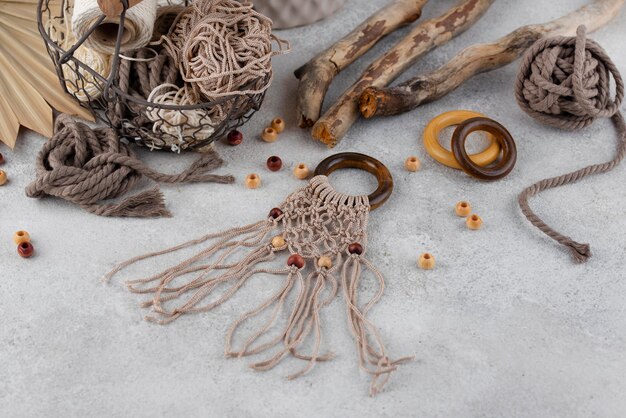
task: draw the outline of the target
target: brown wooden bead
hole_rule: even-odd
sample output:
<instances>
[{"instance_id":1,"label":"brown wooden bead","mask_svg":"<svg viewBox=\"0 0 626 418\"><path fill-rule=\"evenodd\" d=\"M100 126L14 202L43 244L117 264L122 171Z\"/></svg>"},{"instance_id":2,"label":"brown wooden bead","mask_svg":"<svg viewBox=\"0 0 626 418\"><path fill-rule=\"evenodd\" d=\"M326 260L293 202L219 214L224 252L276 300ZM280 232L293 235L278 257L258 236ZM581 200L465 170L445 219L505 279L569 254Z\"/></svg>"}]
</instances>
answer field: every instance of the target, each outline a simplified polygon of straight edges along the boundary
<instances>
[{"instance_id":1,"label":"brown wooden bead","mask_svg":"<svg viewBox=\"0 0 626 418\"><path fill-rule=\"evenodd\" d=\"M320 268L330 269L332 266L332 259L328 256L321 256L318 260L318 262L317 263Z\"/></svg>"},{"instance_id":2,"label":"brown wooden bead","mask_svg":"<svg viewBox=\"0 0 626 418\"><path fill-rule=\"evenodd\" d=\"M466 224L468 228L472 230L476 230L480 229L483 223L481 217L475 214L471 214L473 215L468 216L466 220Z\"/></svg>"},{"instance_id":3,"label":"brown wooden bead","mask_svg":"<svg viewBox=\"0 0 626 418\"><path fill-rule=\"evenodd\" d=\"M278 139L278 135L277 131L273 128L269 127L265 129L264 130L262 134L262 139L266 142L274 142Z\"/></svg>"},{"instance_id":4,"label":"brown wooden bead","mask_svg":"<svg viewBox=\"0 0 626 418\"><path fill-rule=\"evenodd\" d=\"M309 169L306 164L302 163L300 163L295 167L293 171L294 175L297 179L303 180L307 178L309 178L308 177L310 173Z\"/></svg>"},{"instance_id":5,"label":"brown wooden bead","mask_svg":"<svg viewBox=\"0 0 626 418\"><path fill-rule=\"evenodd\" d=\"M261 180L258 175L253 173L254 174L249 174L246 178L245 183L246 181L246 186L250 189L255 189L261 186Z\"/></svg>"},{"instance_id":6,"label":"brown wooden bead","mask_svg":"<svg viewBox=\"0 0 626 418\"><path fill-rule=\"evenodd\" d=\"M294 266L299 269L302 269L305 265L305 261L303 257L298 254L293 254L288 258L287 262L287 266Z\"/></svg>"},{"instance_id":7,"label":"brown wooden bead","mask_svg":"<svg viewBox=\"0 0 626 418\"><path fill-rule=\"evenodd\" d=\"M470 215L471 211L471 206L469 202L465 201L461 201L456 204L455 208L455 212L457 216L462 217L466 217Z\"/></svg>"},{"instance_id":8,"label":"brown wooden bead","mask_svg":"<svg viewBox=\"0 0 626 418\"><path fill-rule=\"evenodd\" d=\"M243 135L240 131L236 130L233 130L228 133L227 138L227 143L232 146L235 146L241 144L243 140Z\"/></svg>"},{"instance_id":9,"label":"brown wooden bead","mask_svg":"<svg viewBox=\"0 0 626 418\"><path fill-rule=\"evenodd\" d=\"M285 129L285 123L283 119L279 117L274 119L273 119L271 123L271 127L278 133L282 133Z\"/></svg>"},{"instance_id":10,"label":"brown wooden bead","mask_svg":"<svg viewBox=\"0 0 626 418\"><path fill-rule=\"evenodd\" d=\"M28 258L32 256L34 252L34 248L30 242L21 242L17 247L17 251L19 255L23 258Z\"/></svg>"},{"instance_id":11,"label":"brown wooden bead","mask_svg":"<svg viewBox=\"0 0 626 418\"><path fill-rule=\"evenodd\" d=\"M285 239L281 236L275 236L272 240L271 242L272 246L276 249L283 248L286 244L286 243Z\"/></svg>"},{"instance_id":12,"label":"brown wooden bead","mask_svg":"<svg viewBox=\"0 0 626 418\"><path fill-rule=\"evenodd\" d=\"M16 232L15 232L13 236L13 240L16 245L19 245L24 242L30 242L30 236L28 232L21 230Z\"/></svg>"},{"instance_id":13,"label":"brown wooden bead","mask_svg":"<svg viewBox=\"0 0 626 418\"><path fill-rule=\"evenodd\" d=\"M2 170L0 170L0 186L5 185L8 179L6 174L7 173Z\"/></svg>"},{"instance_id":14,"label":"brown wooden bead","mask_svg":"<svg viewBox=\"0 0 626 418\"><path fill-rule=\"evenodd\" d=\"M272 208L269 213L269 217L276 219L283 215L283 211L281 209L277 208Z\"/></svg>"},{"instance_id":15,"label":"brown wooden bead","mask_svg":"<svg viewBox=\"0 0 626 418\"><path fill-rule=\"evenodd\" d=\"M282 161L280 157L276 156L270 156L267 160L266 165L267 163L267 168L271 171L275 172L278 171L282 168Z\"/></svg>"},{"instance_id":16,"label":"brown wooden bead","mask_svg":"<svg viewBox=\"0 0 626 418\"><path fill-rule=\"evenodd\" d=\"M4 157L2 153L0 153L0 164L3 164L5 161Z\"/></svg>"},{"instance_id":17,"label":"brown wooden bead","mask_svg":"<svg viewBox=\"0 0 626 418\"><path fill-rule=\"evenodd\" d=\"M357 243L353 243L348 246L348 252L351 254L361 255L363 252L363 248L361 244Z\"/></svg>"},{"instance_id":18,"label":"brown wooden bead","mask_svg":"<svg viewBox=\"0 0 626 418\"><path fill-rule=\"evenodd\" d=\"M419 256L418 262L418 266L423 269L426 270L430 270L434 268L435 266L435 259L433 255L429 253L424 253Z\"/></svg>"},{"instance_id":19,"label":"brown wooden bead","mask_svg":"<svg viewBox=\"0 0 626 418\"><path fill-rule=\"evenodd\" d=\"M421 162L418 158L414 156L411 156L407 158L405 162L405 169L411 172L415 172L419 170L421 166Z\"/></svg>"}]
</instances>

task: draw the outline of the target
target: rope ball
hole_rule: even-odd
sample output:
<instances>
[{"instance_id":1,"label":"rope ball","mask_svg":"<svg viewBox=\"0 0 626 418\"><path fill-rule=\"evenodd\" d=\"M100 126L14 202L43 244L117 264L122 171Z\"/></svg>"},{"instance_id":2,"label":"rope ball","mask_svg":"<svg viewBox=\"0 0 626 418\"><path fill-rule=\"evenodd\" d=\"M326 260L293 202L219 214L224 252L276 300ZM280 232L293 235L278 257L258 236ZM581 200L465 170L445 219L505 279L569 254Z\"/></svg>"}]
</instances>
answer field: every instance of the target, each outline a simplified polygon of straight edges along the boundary
<instances>
[{"instance_id":1,"label":"rope ball","mask_svg":"<svg viewBox=\"0 0 626 418\"><path fill-rule=\"evenodd\" d=\"M624 95L624 82L617 68L603 48L592 40L587 39L585 26L579 26L575 37L553 37L539 40L527 51L522 61L515 86L515 94L519 106L532 117L546 124L563 129L576 130L586 127L599 117L611 117L618 132L618 146L614 159L605 163L592 165L568 174L540 181L525 189L519 196L519 203L522 211L529 221L543 232L561 244L569 247L576 261L583 262L591 256L590 245L577 242L546 225L529 207L528 199L544 190L576 182L589 175L609 171L620 163L626 155L626 126L620 108ZM615 95L611 98L611 77L615 85Z\"/></svg>"}]
</instances>

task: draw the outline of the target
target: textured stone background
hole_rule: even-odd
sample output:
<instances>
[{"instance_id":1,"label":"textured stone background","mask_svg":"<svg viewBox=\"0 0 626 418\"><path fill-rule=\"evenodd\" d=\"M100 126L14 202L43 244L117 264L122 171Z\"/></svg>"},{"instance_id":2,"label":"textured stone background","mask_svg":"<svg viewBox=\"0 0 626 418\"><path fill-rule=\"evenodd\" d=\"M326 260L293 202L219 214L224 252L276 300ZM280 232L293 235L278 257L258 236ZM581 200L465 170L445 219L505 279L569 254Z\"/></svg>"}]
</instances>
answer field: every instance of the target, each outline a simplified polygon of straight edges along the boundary
<instances>
[{"instance_id":1,"label":"textured stone background","mask_svg":"<svg viewBox=\"0 0 626 418\"><path fill-rule=\"evenodd\" d=\"M293 382L284 377L299 364L288 361L273 371L258 373L247 368L248 360L226 360L223 356L224 335L231 320L271 291L258 279L228 304L208 314L191 315L163 328L143 321L136 296L126 292L121 279L153 271L147 264L134 268L107 286L98 279L118 261L218 229L254 221L301 184L289 172L300 160L312 166L332 152L309 140L307 134L292 126L296 82L291 72L386 2L351 0L339 14L317 25L280 33L292 42L294 53L274 59L276 78L261 112L243 129L248 140L239 147L216 146L229 165L221 171L236 174L237 184L162 187L174 218L157 220L101 219L57 199L35 200L24 197L24 188L34 177L34 158L44 138L25 131L14 153L3 147L11 182L0 189L0 410L2 416L258 416L281 417L308 416L494 416L626 416L626 327L625 296L626 168L543 194L531 203L546 221L574 237L591 243L595 256L585 265L574 265L567 254L530 226L517 209L516 196L524 185L612 157L616 143L611 122L602 120L580 133L567 133L541 126L522 113L514 102L512 87L516 65L478 76L447 97L401 117L359 122L335 151L357 150L373 155L390 166L397 188L390 202L371 216L370 257L386 272L388 289L372 316L393 355L415 355L417 360L400 368L383 394L373 399L367 396L368 378L358 370L354 345L346 324L344 303L339 299L323 311L325 346L337 352L337 358ZM476 109L504 123L517 139L520 160L512 174L502 181L484 184L434 162L425 154L420 138L424 125L439 112L459 108ZM500 1L470 31L425 57L407 76L437 67L468 43L492 40L523 24L550 20L586 2L582 1ZM594 35L626 74L626 16L624 12L608 26ZM350 84L370 60L401 37L400 32L386 40L334 83L330 95L331 100ZM452 212L454 202L468 198L485 220L485 229L471 233ZM375 185L366 174L345 172L331 177L341 191L363 194ZM292 125L278 142L266 145L255 138L264 125L274 116L283 115ZM10 237L18 227L31 231L37 251L37 257L24 261L17 256ZM174 173L194 157L142 152L143 159ZM439 268L430 272L419 271L414 264L418 253L428 250L436 255ZM288 165L281 173L270 173L263 167L266 157L278 153ZM423 171L411 175L402 169L403 160L412 153L422 157ZM259 172L265 185L254 192L242 185L245 173ZM450 0L429 3L424 16L434 16L454 3Z\"/></svg>"}]
</instances>

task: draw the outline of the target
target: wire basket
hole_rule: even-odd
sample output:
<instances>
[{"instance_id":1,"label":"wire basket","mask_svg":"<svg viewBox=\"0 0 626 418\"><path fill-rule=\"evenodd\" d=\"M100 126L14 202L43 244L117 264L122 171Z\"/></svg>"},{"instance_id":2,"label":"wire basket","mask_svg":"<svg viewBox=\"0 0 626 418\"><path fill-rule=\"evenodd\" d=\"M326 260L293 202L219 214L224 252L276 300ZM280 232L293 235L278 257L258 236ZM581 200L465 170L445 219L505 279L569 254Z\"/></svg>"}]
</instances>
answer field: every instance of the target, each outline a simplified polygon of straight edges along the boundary
<instances>
[{"instance_id":1,"label":"wire basket","mask_svg":"<svg viewBox=\"0 0 626 418\"><path fill-rule=\"evenodd\" d=\"M179 152L186 150L197 150L223 137L229 132L246 123L261 106L265 93L253 93L228 96L212 101L186 105L178 105L155 102L131 93L119 83L120 60L120 49L126 11L128 7L128 0L122 0L123 9L121 13L114 54L112 55L110 76L105 77L77 57L76 52L90 35L105 18L104 13L86 33L69 47L63 47L64 42L53 39L50 26L45 23L55 19L65 19L65 11L72 8L71 0L38 0L38 27L54 66L63 89L100 120L117 130L120 136L134 143L154 149L163 149ZM267 83L269 75L244 86L244 90L252 90ZM186 115L192 111L195 116L192 125ZM221 109L220 116L216 121L215 110L218 105ZM165 117L173 112L181 117L175 118Z\"/></svg>"}]
</instances>

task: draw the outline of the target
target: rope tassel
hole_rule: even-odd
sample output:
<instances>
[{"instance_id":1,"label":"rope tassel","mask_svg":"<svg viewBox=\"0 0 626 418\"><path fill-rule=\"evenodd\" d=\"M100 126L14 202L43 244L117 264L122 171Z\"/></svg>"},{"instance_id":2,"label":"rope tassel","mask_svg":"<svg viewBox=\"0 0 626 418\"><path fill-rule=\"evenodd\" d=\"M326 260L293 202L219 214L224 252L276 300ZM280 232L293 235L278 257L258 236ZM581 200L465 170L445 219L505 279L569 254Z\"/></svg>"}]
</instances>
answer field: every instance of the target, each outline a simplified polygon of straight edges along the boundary
<instances>
[{"instance_id":1,"label":"rope tassel","mask_svg":"<svg viewBox=\"0 0 626 418\"><path fill-rule=\"evenodd\" d=\"M257 306L242 314L231 326L226 336L225 356L237 358L264 354L266 358L250 364L257 371L271 370L289 356L306 363L287 377L292 380L311 371L317 363L331 360L335 354L323 350L323 308L336 299L341 285L347 309L348 323L355 338L360 368L373 377L369 394L374 395L382 390L391 375L406 358L390 360L379 332L367 318L369 312L382 296L384 289L384 277L364 256L369 203L367 196L350 196L335 192L325 176L315 176L308 186L290 195L279 208L272 209L267 219L246 226L208 235L171 248L137 257L120 264L104 277L106 281L131 264L197 246L205 247L186 260L149 277L127 281L130 292L151 296L141 306L152 311L145 319L161 324L167 324L188 313L206 312L229 300L253 277L260 276L277 288ZM360 284L365 271L372 272L378 284L378 292L362 306L358 298Z\"/></svg>"}]
</instances>

